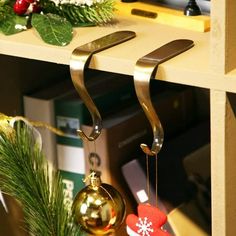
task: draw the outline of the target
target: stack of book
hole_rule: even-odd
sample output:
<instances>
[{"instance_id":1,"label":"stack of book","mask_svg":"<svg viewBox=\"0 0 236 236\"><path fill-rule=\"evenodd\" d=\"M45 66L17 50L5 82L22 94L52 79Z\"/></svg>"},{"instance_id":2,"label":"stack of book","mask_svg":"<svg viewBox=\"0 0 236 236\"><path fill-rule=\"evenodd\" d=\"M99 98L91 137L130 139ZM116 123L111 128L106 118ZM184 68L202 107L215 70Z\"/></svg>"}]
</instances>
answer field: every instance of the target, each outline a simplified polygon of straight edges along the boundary
<instances>
[{"instance_id":1,"label":"stack of book","mask_svg":"<svg viewBox=\"0 0 236 236\"><path fill-rule=\"evenodd\" d=\"M31 120L40 121L50 125L54 126L55 122L54 107L54 101L71 93L75 90L70 80L63 80L56 84L36 91L32 93L26 94L23 97L23 102L24 116ZM56 149L55 145L56 139L55 135L48 130L44 128L38 128L43 138L43 150L49 162L55 166L57 161L56 158Z\"/></svg>"}]
</instances>

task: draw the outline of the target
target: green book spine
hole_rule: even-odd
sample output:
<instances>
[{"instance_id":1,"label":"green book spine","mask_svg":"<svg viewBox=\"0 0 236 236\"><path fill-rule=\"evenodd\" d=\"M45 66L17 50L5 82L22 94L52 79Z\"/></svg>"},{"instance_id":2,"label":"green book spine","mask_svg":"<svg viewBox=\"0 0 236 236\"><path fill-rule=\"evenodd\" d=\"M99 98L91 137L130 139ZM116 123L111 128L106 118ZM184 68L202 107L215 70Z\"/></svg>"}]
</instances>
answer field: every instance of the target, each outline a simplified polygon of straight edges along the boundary
<instances>
[{"instance_id":1,"label":"green book spine","mask_svg":"<svg viewBox=\"0 0 236 236\"><path fill-rule=\"evenodd\" d=\"M79 99L67 100L59 100L55 102L55 107L56 125L58 129L62 130L65 134L65 136L57 136L57 143L65 145L80 147L82 147L83 146L82 141L77 135L77 131L80 127L84 120L88 119L89 115L88 111L87 111L83 102L78 98Z\"/></svg>"},{"instance_id":2,"label":"green book spine","mask_svg":"<svg viewBox=\"0 0 236 236\"><path fill-rule=\"evenodd\" d=\"M72 202L78 191L82 189L85 186L83 180L85 176L85 165L84 152L84 148L80 147L73 147L73 146L57 144L57 148L58 168L62 177L62 181L64 184L65 201L71 203L72 205Z\"/></svg>"}]
</instances>

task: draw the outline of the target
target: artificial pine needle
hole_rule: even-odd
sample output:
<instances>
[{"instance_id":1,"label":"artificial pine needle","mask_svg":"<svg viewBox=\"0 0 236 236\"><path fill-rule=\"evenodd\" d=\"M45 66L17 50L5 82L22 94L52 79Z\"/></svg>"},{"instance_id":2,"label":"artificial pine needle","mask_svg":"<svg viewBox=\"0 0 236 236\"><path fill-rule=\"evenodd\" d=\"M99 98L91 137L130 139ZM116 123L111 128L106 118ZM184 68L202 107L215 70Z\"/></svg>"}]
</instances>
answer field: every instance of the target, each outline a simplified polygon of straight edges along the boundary
<instances>
[{"instance_id":1,"label":"artificial pine needle","mask_svg":"<svg viewBox=\"0 0 236 236\"><path fill-rule=\"evenodd\" d=\"M60 177L58 171L49 171L49 166L44 155L38 146L34 139L32 129L21 123L17 123L15 128L9 133L9 126L6 133L5 129L0 129L0 190L13 197L20 202L24 213L24 218L26 226L26 230L32 235L43 236L74 236L81 235L80 229L74 223L70 208L64 202L63 185Z\"/></svg>"}]
</instances>

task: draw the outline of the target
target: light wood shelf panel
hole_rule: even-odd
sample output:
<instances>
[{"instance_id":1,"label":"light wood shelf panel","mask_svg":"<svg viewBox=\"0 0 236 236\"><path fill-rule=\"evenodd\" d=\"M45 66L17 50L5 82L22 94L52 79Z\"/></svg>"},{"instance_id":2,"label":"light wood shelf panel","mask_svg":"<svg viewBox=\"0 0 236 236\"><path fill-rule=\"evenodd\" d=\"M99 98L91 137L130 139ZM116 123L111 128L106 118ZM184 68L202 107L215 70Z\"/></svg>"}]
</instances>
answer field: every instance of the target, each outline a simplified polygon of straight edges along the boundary
<instances>
[{"instance_id":1,"label":"light wood shelf panel","mask_svg":"<svg viewBox=\"0 0 236 236\"><path fill-rule=\"evenodd\" d=\"M210 33L205 33L182 29L147 21L141 17L133 16L128 17L117 11L116 16L116 20L112 25L96 27L78 28L74 29L74 37L72 42L68 45L64 47L59 47L46 44L42 41L33 29L15 35L9 36L0 35L0 53L13 56L27 58L55 63L68 65L73 49L85 43L110 33L121 30L130 30L136 32L137 37L127 42L94 55L90 63L90 67L100 70L133 75L134 65L139 58L168 42L175 39L184 38L190 39L194 41L195 45L192 49L166 62L159 66L159 70L157 76L158 79L176 83L191 85L200 87L217 89L232 92L236 91L236 76L233 74L230 75L230 79L226 76L223 77L211 70L209 65L210 59Z\"/></svg>"},{"instance_id":2,"label":"light wood shelf panel","mask_svg":"<svg viewBox=\"0 0 236 236\"><path fill-rule=\"evenodd\" d=\"M212 236L232 236L236 234L235 219L236 205L235 201L236 191L236 175L235 168L236 164L235 151L236 124L235 115L232 106L232 101L235 107L236 100L234 95L230 100L225 91L211 90L211 158L212 193Z\"/></svg>"},{"instance_id":3,"label":"light wood shelf panel","mask_svg":"<svg viewBox=\"0 0 236 236\"><path fill-rule=\"evenodd\" d=\"M236 160L236 147L235 143L236 139L236 120L235 116L236 102L235 94L227 94L222 87L221 91L214 89L211 90L211 147L211 164L212 198L212 236L231 236L236 235L236 229L235 225L236 217L236 204L235 200L236 194L236 174L235 170ZM234 0L227 0L225 1L212 1L211 18L212 23L210 53L210 68L218 74L220 80L224 80L226 77L225 84L226 82L230 87L235 77L236 59L236 49L235 45L236 33L236 16L235 14L236 4Z\"/></svg>"}]
</instances>

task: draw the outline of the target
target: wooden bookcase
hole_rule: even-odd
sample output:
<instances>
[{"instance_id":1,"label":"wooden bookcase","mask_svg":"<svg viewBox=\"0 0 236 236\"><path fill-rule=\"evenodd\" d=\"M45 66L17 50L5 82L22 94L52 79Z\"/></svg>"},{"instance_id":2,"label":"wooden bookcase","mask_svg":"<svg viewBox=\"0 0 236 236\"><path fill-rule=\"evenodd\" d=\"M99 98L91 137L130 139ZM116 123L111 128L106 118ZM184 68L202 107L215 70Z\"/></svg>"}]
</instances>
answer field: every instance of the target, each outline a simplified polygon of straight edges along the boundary
<instances>
[{"instance_id":1,"label":"wooden bookcase","mask_svg":"<svg viewBox=\"0 0 236 236\"><path fill-rule=\"evenodd\" d=\"M203 33L173 27L149 21L137 16L124 16L121 11L116 13L117 21L110 25L90 28L79 28L74 31L74 39L67 47L59 47L47 45L40 39L34 30L30 30L11 36L0 35L1 97L1 110L16 114L20 105L20 92L27 88L40 84L40 78L45 82L51 74L59 75L61 67L68 66L72 50L78 46L110 33L120 30L131 30L136 32L137 37L127 42L94 55L89 66L94 69L132 75L135 63L139 58L167 42L180 38L192 39L195 43L194 47L186 52L160 65L156 77L157 79L166 81L209 89L210 93L211 135L211 167L212 189L212 236L236 236L236 170L236 121L235 117L236 101L236 18L235 10L236 4L234 0L217 1L211 0L211 32ZM25 65L24 60L30 65L34 64L38 69L33 77L27 75L27 68L21 69L21 65ZM24 62L18 63L20 57ZM13 100L14 95L18 98ZM13 106L17 106L14 111Z\"/></svg>"}]
</instances>

